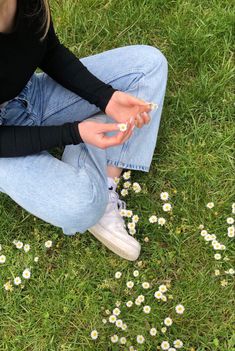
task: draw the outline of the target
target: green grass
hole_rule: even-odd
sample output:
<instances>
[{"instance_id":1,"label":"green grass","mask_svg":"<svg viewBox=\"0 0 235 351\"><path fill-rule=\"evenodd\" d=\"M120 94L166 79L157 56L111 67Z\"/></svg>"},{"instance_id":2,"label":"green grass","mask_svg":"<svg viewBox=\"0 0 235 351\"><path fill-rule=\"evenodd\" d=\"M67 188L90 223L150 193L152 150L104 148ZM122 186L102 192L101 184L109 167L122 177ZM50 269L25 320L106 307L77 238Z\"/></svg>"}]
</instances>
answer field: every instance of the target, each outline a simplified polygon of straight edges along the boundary
<instances>
[{"instance_id":1,"label":"green grass","mask_svg":"<svg viewBox=\"0 0 235 351\"><path fill-rule=\"evenodd\" d=\"M226 218L232 216L231 205L235 200L234 163L234 142L235 138L233 81L234 69L232 58L232 29L234 7L232 1L146 0L67 0L61 1L51 0L51 6L56 30L62 42L79 57L84 57L116 47L132 44L148 44L159 48L168 59L169 69L167 90L157 145L149 174L132 170L131 181L138 181L144 190L138 194L132 193L125 199L127 206L140 216L136 236L143 246L140 258L144 265L140 269L136 262L130 262L122 259L108 250L89 234L67 237L57 228L28 213L5 194L0 194L0 242L3 246L2 253L7 256L7 262L0 267L0 351L76 351L92 351L127 350L132 343L137 350L155 351L162 340L172 341L179 337L184 343L183 350L198 351L235 351L234 278L226 276L214 277L214 271L216 267L223 271L234 266L234 239L229 239L226 234L227 228ZM121 333L114 325L101 323L107 309L113 310L116 299L124 302L143 293L152 310L149 315L142 312L138 305L129 310L124 304L120 317L128 324L128 330ZM214 250L206 244L197 227L203 223L210 233L215 233L220 241L226 245L226 254L230 261L214 261ZM23 288L15 287L13 292L5 292L3 284L19 274L27 266L31 267L32 275ZM160 303L154 300L153 295L159 285L166 282L172 283L169 292L174 299ZM162 202L159 196L162 191L169 191L173 208L172 216L162 211ZM168 220L165 228L148 222L148 217L153 214L162 215ZM31 250L27 253L15 249L12 244L13 238L31 244ZM110 343L110 334L127 335L127 346ZM161 332L161 323L169 314L175 321L164 336ZM174 306L180 302L186 307L183 315L175 315ZM145 335L144 345L137 345L134 340L137 334ZM152 281L152 288L146 291L140 286L143 281ZM128 279L138 282L130 292L125 284ZM99 336L95 342L90 338L90 331L97 328ZM45 240L53 239L53 247L47 250L43 247ZM157 337L150 336L149 330L154 325L158 331ZM139 269L140 277L135 279L132 275L133 269ZM120 280L113 278L116 271L124 272ZM205 204L214 200L215 208L209 210ZM226 288L219 285L222 279L229 280ZM33 263L33 256L39 256L39 263ZM150 238L148 243L143 240L146 235Z\"/></svg>"}]
</instances>

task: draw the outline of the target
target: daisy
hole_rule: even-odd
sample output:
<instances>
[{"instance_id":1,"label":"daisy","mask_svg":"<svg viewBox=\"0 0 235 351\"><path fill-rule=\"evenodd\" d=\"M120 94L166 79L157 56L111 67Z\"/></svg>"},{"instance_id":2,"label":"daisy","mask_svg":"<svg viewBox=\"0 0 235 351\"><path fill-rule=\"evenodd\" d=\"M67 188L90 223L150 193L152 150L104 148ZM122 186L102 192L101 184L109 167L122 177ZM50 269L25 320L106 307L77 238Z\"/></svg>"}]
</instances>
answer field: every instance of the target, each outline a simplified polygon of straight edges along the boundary
<instances>
[{"instance_id":1,"label":"daisy","mask_svg":"<svg viewBox=\"0 0 235 351\"><path fill-rule=\"evenodd\" d=\"M141 301L139 302L143 302L145 299L144 295L139 295L137 298Z\"/></svg>"},{"instance_id":2,"label":"daisy","mask_svg":"<svg viewBox=\"0 0 235 351\"><path fill-rule=\"evenodd\" d=\"M149 237L145 236L147 237L144 237L144 241L147 242L149 242Z\"/></svg>"},{"instance_id":3,"label":"daisy","mask_svg":"<svg viewBox=\"0 0 235 351\"><path fill-rule=\"evenodd\" d=\"M132 186L133 190L137 193L141 191L141 186L138 184L140 183L134 182Z\"/></svg>"},{"instance_id":4,"label":"daisy","mask_svg":"<svg viewBox=\"0 0 235 351\"><path fill-rule=\"evenodd\" d=\"M220 250L221 248L221 244L217 242L213 245L213 248L216 250Z\"/></svg>"},{"instance_id":5,"label":"daisy","mask_svg":"<svg viewBox=\"0 0 235 351\"><path fill-rule=\"evenodd\" d=\"M233 203L232 206L232 213L235 214L235 203Z\"/></svg>"},{"instance_id":6,"label":"daisy","mask_svg":"<svg viewBox=\"0 0 235 351\"><path fill-rule=\"evenodd\" d=\"M232 275L235 274L235 270L232 268L231 267L228 271L228 273Z\"/></svg>"},{"instance_id":7,"label":"daisy","mask_svg":"<svg viewBox=\"0 0 235 351\"><path fill-rule=\"evenodd\" d=\"M141 306L141 302L140 299L136 298L135 300L135 304L139 306L140 304Z\"/></svg>"},{"instance_id":8,"label":"daisy","mask_svg":"<svg viewBox=\"0 0 235 351\"><path fill-rule=\"evenodd\" d=\"M170 351L176 351L176 349L172 347L171 347L167 350Z\"/></svg>"},{"instance_id":9,"label":"daisy","mask_svg":"<svg viewBox=\"0 0 235 351\"><path fill-rule=\"evenodd\" d=\"M164 319L164 324L167 326L171 326L173 322L171 318L169 317L168 317Z\"/></svg>"},{"instance_id":10,"label":"daisy","mask_svg":"<svg viewBox=\"0 0 235 351\"><path fill-rule=\"evenodd\" d=\"M111 310L106 309L105 312L108 316L111 312L109 311Z\"/></svg>"},{"instance_id":11,"label":"daisy","mask_svg":"<svg viewBox=\"0 0 235 351\"><path fill-rule=\"evenodd\" d=\"M137 339L136 337L137 343L142 344L145 340L145 338L141 335L137 335Z\"/></svg>"},{"instance_id":12,"label":"daisy","mask_svg":"<svg viewBox=\"0 0 235 351\"><path fill-rule=\"evenodd\" d=\"M226 248L226 246L222 244L221 243L220 248L221 250L225 250Z\"/></svg>"},{"instance_id":13,"label":"daisy","mask_svg":"<svg viewBox=\"0 0 235 351\"><path fill-rule=\"evenodd\" d=\"M132 210L126 210L126 216L130 218L133 214Z\"/></svg>"},{"instance_id":14,"label":"daisy","mask_svg":"<svg viewBox=\"0 0 235 351\"><path fill-rule=\"evenodd\" d=\"M161 291L163 293L167 291L167 289L166 285L163 284L159 286L159 291Z\"/></svg>"},{"instance_id":15,"label":"daisy","mask_svg":"<svg viewBox=\"0 0 235 351\"><path fill-rule=\"evenodd\" d=\"M158 224L162 226L162 224L163 226L166 222L165 218L161 217L159 217L158 220Z\"/></svg>"},{"instance_id":16,"label":"daisy","mask_svg":"<svg viewBox=\"0 0 235 351\"><path fill-rule=\"evenodd\" d=\"M122 217L126 216L126 211L128 210L124 209L120 209L119 212Z\"/></svg>"},{"instance_id":17,"label":"daisy","mask_svg":"<svg viewBox=\"0 0 235 351\"><path fill-rule=\"evenodd\" d=\"M204 229L204 225L202 224L200 224L198 228L199 229L201 230Z\"/></svg>"},{"instance_id":18,"label":"daisy","mask_svg":"<svg viewBox=\"0 0 235 351\"><path fill-rule=\"evenodd\" d=\"M234 219L232 217L228 217L227 220L228 225L229 224L233 224L234 223Z\"/></svg>"},{"instance_id":19,"label":"daisy","mask_svg":"<svg viewBox=\"0 0 235 351\"><path fill-rule=\"evenodd\" d=\"M133 304L133 302L131 301L127 301L126 304L127 307L131 307Z\"/></svg>"},{"instance_id":20,"label":"daisy","mask_svg":"<svg viewBox=\"0 0 235 351\"><path fill-rule=\"evenodd\" d=\"M151 307L147 305L143 307L143 308L144 313L148 313L146 314L150 313L151 309Z\"/></svg>"},{"instance_id":21,"label":"daisy","mask_svg":"<svg viewBox=\"0 0 235 351\"><path fill-rule=\"evenodd\" d=\"M24 251L27 252L30 250L30 245L29 244L25 244L24 247Z\"/></svg>"},{"instance_id":22,"label":"daisy","mask_svg":"<svg viewBox=\"0 0 235 351\"><path fill-rule=\"evenodd\" d=\"M225 279L220 282L221 284L221 286L227 286L228 284L228 283Z\"/></svg>"},{"instance_id":23,"label":"daisy","mask_svg":"<svg viewBox=\"0 0 235 351\"><path fill-rule=\"evenodd\" d=\"M129 233L132 235L134 235L136 233L136 229L129 229Z\"/></svg>"},{"instance_id":24,"label":"daisy","mask_svg":"<svg viewBox=\"0 0 235 351\"><path fill-rule=\"evenodd\" d=\"M150 286L151 285L147 282L143 282L142 285L142 286L144 289L148 289Z\"/></svg>"},{"instance_id":25,"label":"daisy","mask_svg":"<svg viewBox=\"0 0 235 351\"><path fill-rule=\"evenodd\" d=\"M122 276L122 273L119 271L118 270L115 274L115 278L118 279Z\"/></svg>"},{"instance_id":26,"label":"daisy","mask_svg":"<svg viewBox=\"0 0 235 351\"><path fill-rule=\"evenodd\" d=\"M210 209L214 207L214 203L212 202L208 202L210 203L207 203L206 207Z\"/></svg>"},{"instance_id":27,"label":"daisy","mask_svg":"<svg viewBox=\"0 0 235 351\"><path fill-rule=\"evenodd\" d=\"M109 322L111 323L115 323L117 319L118 318L114 315L110 315L109 318Z\"/></svg>"},{"instance_id":28,"label":"daisy","mask_svg":"<svg viewBox=\"0 0 235 351\"><path fill-rule=\"evenodd\" d=\"M122 189L121 191L121 195L124 196L128 195L128 190L126 189Z\"/></svg>"},{"instance_id":29,"label":"daisy","mask_svg":"<svg viewBox=\"0 0 235 351\"><path fill-rule=\"evenodd\" d=\"M103 318L102 320L103 324L106 324L107 323L107 319Z\"/></svg>"},{"instance_id":30,"label":"daisy","mask_svg":"<svg viewBox=\"0 0 235 351\"><path fill-rule=\"evenodd\" d=\"M14 280L14 284L17 285L21 284L21 278L19 277L15 277Z\"/></svg>"},{"instance_id":31,"label":"daisy","mask_svg":"<svg viewBox=\"0 0 235 351\"><path fill-rule=\"evenodd\" d=\"M133 215L132 220L133 222L137 223L139 220L139 216L137 215Z\"/></svg>"},{"instance_id":32,"label":"daisy","mask_svg":"<svg viewBox=\"0 0 235 351\"><path fill-rule=\"evenodd\" d=\"M151 223L153 223L157 222L157 216L155 215L153 215L149 217L149 222Z\"/></svg>"},{"instance_id":33,"label":"daisy","mask_svg":"<svg viewBox=\"0 0 235 351\"><path fill-rule=\"evenodd\" d=\"M126 284L126 285L128 288L132 288L134 286L134 282L132 281L128 281Z\"/></svg>"},{"instance_id":34,"label":"daisy","mask_svg":"<svg viewBox=\"0 0 235 351\"><path fill-rule=\"evenodd\" d=\"M115 335L112 335L111 338L111 342L115 343L118 342L118 337L115 333Z\"/></svg>"},{"instance_id":35,"label":"daisy","mask_svg":"<svg viewBox=\"0 0 235 351\"><path fill-rule=\"evenodd\" d=\"M169 342L167 341L163 341L161 344L162 351L163 350L168 350L170 346Z\"/></svg>"},{"instance_id":36,"label":"daisy","mask_svg":"<svg viewBox=\"0 0 235 351\"><path fill-rule=\"evenodd\" d=\"M183 314L185 309L183 305L181 304L179 304L175 307L176 313L181 314Z\"/></svg>"},{"instance_id":37,"label":"daisy","mask_svg":"<svg viewBox=\"0 0 235 351\"><path fill-rule=\"evenodd\" d=\"M28 279L30 278L31 274L30 270L28 269L30 268L26 268L23 272L22 274L23 278Z\"/></svg>"},{"instance_id":38,"label":"daisy","mask_svg":"<svg viewBox=\"0 0 235 351\"><path fill-rule=\"evenodd\" d=\"M167 327L162 327L161 330L162 333L166 333L167 329Z\"/></svg>"},{"instance_id":39,"label":"daisy","mask_svg":"<svg viewBox=\"0 0 235 351\"><path fill-rule=\"evenodd\" d=\"M214 276L219 276L220 274L220 270L216 269L214 273L216 275Z\"/></svg>"},{"instance_id":40,"label":"daisy","mask_svg":"<svg viewBox=\"0 0 235 351\"><path fill-rule=\"evenodd\" d=\"M163 295L161 291L157 291L154 293L154 297L157 299L161 299Z\"/></svg>"},{"instance_id":41,"label":"daisy","mask_svg":"<svg viewBox=\"0 0 235 351\"><path fill-rule=\"evenodd\" d=\"M214 255L214 257L216 260L220 260L221 258L221 254L218 254L218 253Z\"/></svg>"},{"instance_id":42,"label":"daisy","mask_svg":"<svg viewBox=\"0 0 235 351\"><path fill-rule=\"evenodd\" d=\"M17 241L15 245L17 247L15 248L21 249L23 247L23 243L21 241Z\"/></svg>"},{"instance_id":43,"label":"daisy","mask_svg":"<svg viewBox=\"0 0 235 351\"><path fill-rule=\"evenodd\" d=\"M158 108L158 104L156 103L151 102L150 105L151 110L157 109Z\"/></svg>"},{"instance_id":44,"label":"daisy","mask_svg":"<svg viewBox=\"0 0 235 351\"><path fill-rule=\"evenodd\" d=\"M168 200L169 196L168 192L163 192L160 194L160 198L165 201L166 200Z\"/></svg>"},{"instance_id":45,"label":"daisy","mask_svg":"<svg viewBox=\"0 0 235 351\"><path fill-rule=\"evenodd\" d=\"M121 327L122 330L126 330L127 328L127 327L126 323L123 323Z\"/></svg>"},{"instance_id":46,"label":"daisy","mask_svg":"<svg viewBox=\"0 0 235 351\"><path fill-rule=\"evenodd\" d=\"M162 207L165 212L166 210L166 212L171 210L172 208L171 204L169 203L165 203Z\"/></svg>"},{"instance_id":47,"label":"daisy","mask_svg":"<svg viewBox=\"0 0 235 351\"><path fill-rule=\"evenodd\" d=\"M121 303L120 301L116 301L115 305L118 307L122 304Z\"/></svg>"},{"instance_id":48,"label":"daisy","mask_svg":"<svg viewBox=\"0 0 235 351\"><path fill-rule=\"evenodd\" d=\"M127 225L128 228L131 229L135 229L135 222L129 222Z\"/></svg>"},{"instance_id":49,"label":"daisy","mask_svg":"<svg viewBox=\"0 0 235 351\"><path fill-rule=\"evenodd\" d=\"M201 229L201 236L203 236L203 237L207 235L208 234L207 230L203 229L202 231Z\"/></svg>"},{"instance_id":50,"label":"daisy","mask_svg":"<svg viewBox=\"0 0 235 351\"><path fill-rule=\"evenodd\" d=\"M132 171L125 171L122 176L125 180L128 180L130 178L131 172Z\"/></svg>"},{"instance_id":51,"label":"daisy","mask_svg":"<svg viewBox=\"0 0 235 351\"><path fill-rule=\"evenodd\" d=\"M115 323L117 327L121 327L123 324L122 320L121 319L117 319Z\"/></svg>"},{"instance_id":52,"label":"daisy","mask_svg":"<svg viewBox=\"0 0 235 351\"><path fill-rule=\"evenodd\" d=\"M150 331L150 335L154 336L158 333L157 332L156 328L151 328Z\"/></svg>"},{"instance_id":53,"label":"daisy","mask_svg":"<svg viewBox=\"0 0 235 351\"><path fill-rule=\"evenodd\" d=\"M39 258L39 257L36 256L34 259L34 262L38 262Z\"/></svg>"},{"instance_id":54,"label":"daisy","mask_svg":"<svg viewBox=\"0 0 235 351\"><path fill-rule=\"evenodd\" d=\"M0 263L5 263L6 260L6 256L4 255L0 255Z\"/></svg>"},{"instance_id":55,"label":"daisy","mask_svg":"<svg viewBox=\"0 0 235 351\"><path fill-rule=\"evenodd\" d=\"M97 330L92 330L92 333L91 331L90 335L93 340L97 339L98 335L98 334Z\"/></svg>"},{"instance_id":56,"label":"daisy","mask_svg":"<svg viewBox=\"0 0 235 351\"><path fill-rule=\"evenodd\" d=\"M125 337L121 337L120 339L120 343L123 344L127 343L126 342L126 338Z\"/></svg>"},{"instance_id":57,"label":"daisy","mask_svg":"<svg viewBox=\"0 0 235 351\"><path fill-rule=\"evenodd\" d=\"M119 308L114 308L116 309L112 309L114 310L112 311L114 315L118 316L120 313L121 312Z\"/></svg>"},{"instance_id":58,"label":"daisy","mask_svg":"<svg viewBox=\"0 0 235 351\"><path fill-rule=\"evenodd\" d=\"M182 347L183 346L183 342L179 339L176 339L173 343L175 348L177 348L177 349Z\"/></svg>"},{"instance_id":59,"label":"daisy","mask_svg":"<svg viewBox=\"0 0 235 351\"><path fill-rule=\"evenodd\" d=\"M4 286L5 290L10 291L14 290L13 289L13 287L10 281L9 281L5 283Z\"/></svg>"},{"instance_id":60,"label":"daisy","mask_svg":"<svg viewBox=\"0 0 235 351\"><path fill-rule=\"evenodd\" d=\"M127 122L125 123L119 123L117 124L120 131L126 131L127 129Z\"/></svg>"},{"instance_id":61,"label":"daisy","mask_svg":"<svg viewBox=\"0 0 235 351\"><path fill-rule=\"evenodd\" d=\"M206 234L204 238L206 242L207 241L211 241L212 239L210 234Z\"/></svg>"},{"instance_id":62,"label":"daisy","mask_svg":"<svg viewBox=\"0 0 235 351\"><path fill-rule=\"evenodd\" d=\"M139 276L139 271L137 270L136 269L133 273L134 278L135 277Z\"/></svg>"},{"instance_id":63,"label":"daisy","mask_svg":"<svg viewBox=\"0 0 235 351\"><path fill-rule=\"evenodd\" d=\"M52 246L52 242L53 241L49 240L45 242L45 246L46 248L50 248Z\"/></svg>"},{"instance_id":64,"label":"daisy","mask_svg":"<svg viewBox=\"0 0 235 351\"><path fill-rule=\"evenodd\" d=\"M114 181L117 185L119 183L120 179L119 177L114 177Z\"/></svg>"},{"instance_id":65,"label":"daisy","mask_svg":"<svg viewBox=\"0 0 235 351\"><path fill-rule=\"evenodd\" d=\"M162 295L161 300L165 302L167 301L167 297L164 295Z\"/></svg>"},{"instance_id":66,"label":"daisy","mask_svg":"<svg viewBox=\"0 0 235 351\"><path fill-rule=\"evenodd\" d=\"M123 183L124 188L129 188L131 186L131 182L129 181L127 181Z\"/></svg>"}]
</instances>

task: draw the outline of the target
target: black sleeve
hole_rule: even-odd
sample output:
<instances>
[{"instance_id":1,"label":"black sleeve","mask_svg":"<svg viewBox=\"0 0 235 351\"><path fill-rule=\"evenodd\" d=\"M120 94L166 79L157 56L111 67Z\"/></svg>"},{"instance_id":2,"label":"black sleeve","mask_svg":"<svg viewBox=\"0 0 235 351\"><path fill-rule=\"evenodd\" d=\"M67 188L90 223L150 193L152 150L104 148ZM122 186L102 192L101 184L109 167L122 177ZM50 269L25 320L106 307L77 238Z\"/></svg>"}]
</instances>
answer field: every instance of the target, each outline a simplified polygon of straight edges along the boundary
<instances>
[{"instance_id":1,"label":"black sleeve","mask_svg":"<svg viewBox=\"0 0 235 351\"><path fill-rule=\"evenodd\" d=\"M75 145L83 142L80 135L78 128L78 121L73 122L69 122L62 125L52 126L0 126L0 157L9 157L24 156L32 154L58 146L61 147L69 144L73 144Z\"/></svg>"},{"instance_id":2,"label":"black sleeve","mask_svg":"<svg viewBox=\"0 0 235 351\"><path fill-rule=\"evenodd\" d=\"M60 42L55 32L51 17L51 22L48 34L45 39L47 42L47 49L42 61L39 65L40 68L52 78L66 88L77 94L91 103L96 105L102 111L105 113L105 109L113 93L118 90L113 88L111 85L105 83L92 74L82 62L67 48L62 44Z\"/></svg>"}]
</instances>

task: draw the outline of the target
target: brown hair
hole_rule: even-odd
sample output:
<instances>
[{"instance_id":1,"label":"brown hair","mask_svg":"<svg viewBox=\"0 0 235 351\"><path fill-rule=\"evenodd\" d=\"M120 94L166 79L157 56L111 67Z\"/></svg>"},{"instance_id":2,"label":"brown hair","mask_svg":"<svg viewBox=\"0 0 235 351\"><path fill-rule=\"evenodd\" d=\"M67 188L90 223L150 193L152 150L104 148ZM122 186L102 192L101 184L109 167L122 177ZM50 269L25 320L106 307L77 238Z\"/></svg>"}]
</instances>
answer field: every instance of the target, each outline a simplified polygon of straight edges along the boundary
<instances>
[{"instance_id":1,"label":"brown hair","mask_svg":"<svg viewBox=\"0 0 235 351\"><path fill-rule=\"evenodd\" d=\"M43 15L43 20L41 28L43 30L43 34L41 38L40 37L41 42L46 36L48 32L50 24L50 10L48 0L41 0L41 4L43 8L44 16Z\"/></svg>"},{"instance_id":2,"label":"brown hair","mask_svg":"<svg viewBox=\"0 0 235 351\"><path fill-rule=\"evenodd\" d=\"M37 0L34 7L30 6L30 3L28 3L28 10L26 10L25 16L30 18L39 16L38 17L40 18L40 22L41 24L39 28L38 33L40 33L40 41L43 41L47 34L50 26L50 17L51 17L50 13L50 9L48 0Z\"/></svg>"}]
</instances>

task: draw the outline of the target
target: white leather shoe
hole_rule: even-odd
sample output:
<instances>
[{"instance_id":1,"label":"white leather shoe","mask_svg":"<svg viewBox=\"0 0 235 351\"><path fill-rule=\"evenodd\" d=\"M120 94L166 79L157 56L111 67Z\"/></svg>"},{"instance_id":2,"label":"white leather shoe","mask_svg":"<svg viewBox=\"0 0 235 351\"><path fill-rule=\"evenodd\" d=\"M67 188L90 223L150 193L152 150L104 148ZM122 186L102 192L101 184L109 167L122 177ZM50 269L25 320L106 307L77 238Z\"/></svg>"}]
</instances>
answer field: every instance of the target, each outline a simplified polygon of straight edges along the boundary
<instances>
[{"instance_id":1,"label":"white leather shoe","mask_svg":"<svg viewBox=\"0 0 235 351\"><path fill-rule=\"evenodd\" d=\"M107 205L106 210L102 218L93 226L87 229L93 235L108 248L115 253L121 257L131 261L135 261L139 256L141 248L140 243L127 232L125 228L126 226L125 222L120 213L119 210L123 208L126 209L126 203L119 199L119 195L115 190L115 186L111 191L109 188L109 201Z\"/></svg>"}]
</instances>

